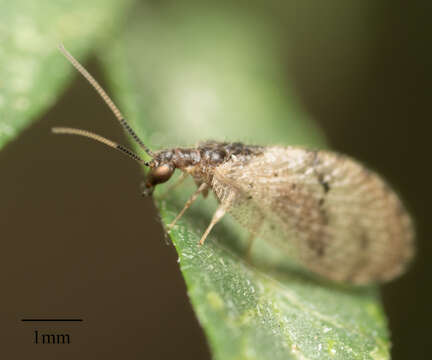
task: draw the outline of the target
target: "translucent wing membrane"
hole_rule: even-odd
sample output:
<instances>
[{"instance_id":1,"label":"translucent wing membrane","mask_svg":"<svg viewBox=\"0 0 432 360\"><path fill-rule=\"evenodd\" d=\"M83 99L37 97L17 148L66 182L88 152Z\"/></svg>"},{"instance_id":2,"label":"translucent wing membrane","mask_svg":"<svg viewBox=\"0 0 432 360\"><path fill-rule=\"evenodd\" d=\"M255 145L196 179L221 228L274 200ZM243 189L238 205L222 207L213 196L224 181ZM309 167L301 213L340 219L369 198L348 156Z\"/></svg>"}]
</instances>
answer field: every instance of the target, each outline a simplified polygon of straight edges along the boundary
<instances>
[{"instance_id":1,"label":"translucent wing membrane","mask_svg":"<svg viewBox=\"0 0 432 360\"><path fill-rule=\"evenodd\" d=\"M412 257L414 249L413 242L414 232L410 218L399 199L378 175L366 170L363 166L348 157L325 151L314 152L298 148L268 147L262 156L257 156L246 164L230 161L215 169L212 188L221 203L230 193L234 193L234 200L228 210L237 221L257 236L278 244L279 248L287 250L287 255L299 261L307 268L332 280L363 284L390 280L402 273Z\"/></svg>"}]
</instances>

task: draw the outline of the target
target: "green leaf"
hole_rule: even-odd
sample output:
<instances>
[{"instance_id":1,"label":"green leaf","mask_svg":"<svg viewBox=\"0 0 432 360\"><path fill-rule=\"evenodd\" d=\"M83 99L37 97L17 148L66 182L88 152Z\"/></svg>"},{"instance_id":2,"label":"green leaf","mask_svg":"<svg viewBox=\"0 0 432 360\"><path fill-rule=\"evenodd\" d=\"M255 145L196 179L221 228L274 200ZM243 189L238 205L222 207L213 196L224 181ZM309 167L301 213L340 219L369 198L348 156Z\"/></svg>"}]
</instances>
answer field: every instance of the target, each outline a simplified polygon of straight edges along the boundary
<instances>
[{"instance_id":1,"label":"green leaf","mask_svg":"<svg viewBox=\"0 0 432 360\"><path fill-rule=\"evenodd\" d=\"M134 128L155 149L171 146L188 146L205 139L232 140L258 144L299 144L322 148L325 144L319 130L301 109L292 90L287 88L283 63L277 55L283 39L278 37L276 29L265 16L246 14L233 7L194 3L194 7L156 6L138 8L126 32L102 58L116 96ZM280 253L261 240L253 247L252 264L245 261L245 231L227 217L217 225L202 248L196 245L217 205L213 199L200 199L185 215L170 235L179 255L180 267L185 279L192 304L206 333L215 359L388 359L390 346L385 316L375 287L355 288L340 286L314 279L289 265ZM163 222L170 223L194 189L191 182L171 192L165 200L157 200ZM167 188L162 185L158 195Z\"/></svg>"},{"instance_id":2,"label":"green leaf","mask_svg":"<svg viewBox=\"0 0 432 360\"><path fill-rule=\"evenodd\" d=\"M125 12L130 7L131 1L101 0L90 1L82 0L55 1L43 0L16 0L12 1L2 0L1 4L0 19L0 148L11 140L33 120L52 104L60 95L73 70L57 49L58 44L63 42L77 57L83 60L97 42L103 40L117 27Z\"/></svg>"}]
</instances>

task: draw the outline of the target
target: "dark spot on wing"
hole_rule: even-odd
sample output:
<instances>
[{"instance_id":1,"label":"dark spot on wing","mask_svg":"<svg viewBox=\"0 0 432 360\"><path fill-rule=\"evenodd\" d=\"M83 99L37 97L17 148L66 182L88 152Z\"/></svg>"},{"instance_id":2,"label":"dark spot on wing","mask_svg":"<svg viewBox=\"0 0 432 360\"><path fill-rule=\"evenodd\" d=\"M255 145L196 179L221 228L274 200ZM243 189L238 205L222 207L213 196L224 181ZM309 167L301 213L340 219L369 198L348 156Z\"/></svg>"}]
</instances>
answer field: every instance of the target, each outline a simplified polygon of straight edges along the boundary
<instances>
[{"instance_id":1,"label":"dark spot on wing","mask_svg":"<svg viewBox=\"0 0 432 360\"><path fill-rule=\"evenodd\" d=\"M314 236L313 237L309 237L309 238L307 241L307 243L309 247L317 256L321 257L325 255L325 251L326 247L324 242L321 238Z\"/></svg>"},{"instance_id":2,"label":"dark spot on wing","mask_svg":"<svg viewBox=\"0 0 432 360\"><path fill-rule=\"evenodd\" d=\"M325 207L320 206L319 210L320 212L321 217L320 221L322 225L328 225L329 223L329 218L328 213ZM324 199L319 199L321 200L319 201L323 200L323 204L324 203Z\"/></svg>"},{"instance_id":3,"label":"dark spot on wing","mask_svg":"<svg viewBox=\"0 0 432 360\"><path fill-rule=\"evenodd\" d=\"M330 187L328 183L323 180L323 181L320 182L320 184L321 184L323 188L325 193L328 193L330 189Z\"/></svg>"},{"instance_id":4,"label":"dark spot on wing","mask_svg":"<svg viewBox=\"0 0 432 360\"><path fill-rule=\"evenodd\" d=\"M330 190L330 185L324 179L324 175L320 173L317 173L318 181L322 187L324 191L324 193L328 193Z\"/></svg>"}]
</instances>

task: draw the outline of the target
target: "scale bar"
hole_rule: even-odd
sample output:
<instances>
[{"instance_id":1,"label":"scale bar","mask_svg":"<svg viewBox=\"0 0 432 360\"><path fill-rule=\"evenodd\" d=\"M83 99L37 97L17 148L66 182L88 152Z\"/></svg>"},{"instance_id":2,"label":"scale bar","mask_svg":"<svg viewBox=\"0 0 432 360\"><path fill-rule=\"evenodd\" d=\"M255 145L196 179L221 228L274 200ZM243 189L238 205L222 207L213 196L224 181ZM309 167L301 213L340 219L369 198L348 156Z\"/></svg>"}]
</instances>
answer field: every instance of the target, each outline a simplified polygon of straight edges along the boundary
<instances>
[{"instance_id":1,"label":"scale bar","mask_svg":"<svg viewBox=\"0 0 432 360\"><path fill-rule=\"evenodd\" d=\"M76 318L68 318L70 319L64 318L49 319L45 318L36 318L32 319L28 318L21 319L22 322L82 322L83 320L84 319Z\"/></svg>"}]
</instances>

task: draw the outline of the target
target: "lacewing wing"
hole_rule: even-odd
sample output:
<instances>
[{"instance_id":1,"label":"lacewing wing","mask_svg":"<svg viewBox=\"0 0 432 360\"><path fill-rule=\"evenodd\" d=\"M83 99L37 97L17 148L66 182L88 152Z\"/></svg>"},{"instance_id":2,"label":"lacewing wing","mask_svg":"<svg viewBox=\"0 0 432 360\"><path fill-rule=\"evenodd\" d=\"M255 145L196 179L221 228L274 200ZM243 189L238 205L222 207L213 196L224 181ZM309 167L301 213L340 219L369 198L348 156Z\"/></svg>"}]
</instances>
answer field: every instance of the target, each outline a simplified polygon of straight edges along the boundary
<instances>
[{"instance_id":1,"label":"lacewing wing","mask_svg":"<svg viewBox=\"0 0 432 360\"><path fill-rule=\"evenodd\" d=\"M203 244L214 225L228 212L251 233L250 247L254 238L259 237L271 242L310 271L334 281L355 284L365 284L389 281L403 273L414 254L414 230L411 218L397 195L380 176L366 168L358 162L347 156L328 151L318 151L295 147L245 145L241 143L213 142L204 142L193 148L175 148L152 152L140 139L126 121L119 110L98 83L72 55L60 45L60 50L72 64L93 86L110 108L122 126L152 159L147 161L123 146L85 130L69 128L53 128L53 132L85 136L103 143L124 153L150 169L144 184L143 194L150 196L156 186L169 180L177 168L184 173L179 183L187 176L191 176L197 185L197 189L168 228L168 232L200 195L207 196L209 190L213 192L219 203L211 221L198 244Z\"/></svg>"}]
</instances>

